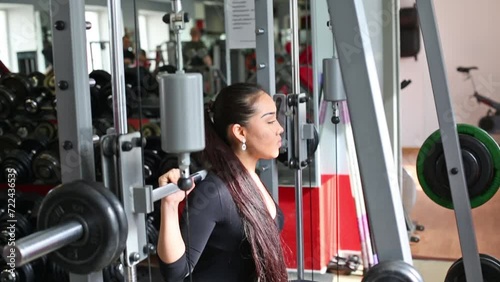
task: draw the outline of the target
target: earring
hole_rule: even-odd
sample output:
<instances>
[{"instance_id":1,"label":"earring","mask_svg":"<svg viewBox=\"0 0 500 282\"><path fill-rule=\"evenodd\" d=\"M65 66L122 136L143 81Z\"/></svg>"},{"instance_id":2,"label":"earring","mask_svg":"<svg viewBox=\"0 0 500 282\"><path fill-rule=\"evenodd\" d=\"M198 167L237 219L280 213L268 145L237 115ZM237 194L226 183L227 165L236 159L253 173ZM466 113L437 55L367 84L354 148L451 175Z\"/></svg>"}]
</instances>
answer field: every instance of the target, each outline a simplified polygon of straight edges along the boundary
<instances>
[{"instance_id":1,"label":"earring","mask_svg":"<svg viewBox=\"0 0 500 282\"><path fill-rule=\"evenodd\" d=\"M246 149L246 141L245 138L242 142L242 144L241 148L244 152Z\"/></svg>"}]
</instances>

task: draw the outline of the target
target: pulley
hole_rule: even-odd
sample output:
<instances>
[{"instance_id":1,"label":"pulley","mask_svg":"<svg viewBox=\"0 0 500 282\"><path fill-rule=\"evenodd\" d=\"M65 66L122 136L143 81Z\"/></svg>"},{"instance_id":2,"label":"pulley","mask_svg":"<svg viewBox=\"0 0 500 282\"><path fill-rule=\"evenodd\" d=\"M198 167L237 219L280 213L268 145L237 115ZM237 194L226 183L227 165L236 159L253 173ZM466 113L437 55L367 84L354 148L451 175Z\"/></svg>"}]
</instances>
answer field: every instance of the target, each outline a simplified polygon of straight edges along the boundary
<instances>
[{"instance_id":1,"label":"pulley","mask_svg":"<svg viewBox=\"0 0 500 282\"><path fill-rule=\"evenodd\" d=\"M500 185L500 149L497 143L488 133L481 129L471 125L463 124L458 124L457 128L467 186L472 208L478 207L491 199L498 189ZM424 192L436 203L446 208L453 209L453 205L448 177L448 169L446 164L440 131L438 129L426 139L419 152L417 159L417 175Z\"/></svg>"}]
</instances>

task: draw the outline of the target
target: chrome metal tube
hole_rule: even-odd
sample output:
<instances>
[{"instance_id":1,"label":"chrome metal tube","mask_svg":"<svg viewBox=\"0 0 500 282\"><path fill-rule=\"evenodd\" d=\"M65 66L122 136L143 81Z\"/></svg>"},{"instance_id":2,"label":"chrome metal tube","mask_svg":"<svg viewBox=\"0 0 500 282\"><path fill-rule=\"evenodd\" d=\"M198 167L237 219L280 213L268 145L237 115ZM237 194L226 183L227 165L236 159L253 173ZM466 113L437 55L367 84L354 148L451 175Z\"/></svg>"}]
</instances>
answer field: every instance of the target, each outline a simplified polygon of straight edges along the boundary
<instances>
[{"instance_id":1,"label":"chrome metal tube","mask_svg":"<svg viewBox=\"0 0 500 282\"><path fill-rule=\"evenodd\" d=\"M128 129L127 124L126 96L125 91L124 64L122 35L123 29L123 20L121 4L121 0L108 0L108 19L110 30L110 44L111 46L110 51L112 60L111 69L113 97L113 103L114 125L117 134L127 134Z\"/></svg>"},{"instance_id":2,"label":"chrome metal tube","mask_svg":"<svg viewBox=\"0 0 500 282\"><path fill-rule=\"evenodd\" d=\"M296 219L296 230L297 262L297 278L300 282L304 275L304 264L303 235L303 212L302 208L303 204L302 189L302 170L300 162L303 161L300 159L301 153L301 129L302 125L300 121L299 105L298 96L297 97L297 110L294 116L294 135L294 154L297 162L297 167L295 171L295 197ZM292 74L292 94L299 95L300 93L299 53L298 6L298 0L290 0L290 25L292 33L292 38L291 42L292 46L291 51L292 56L291 60Z\"/></svg>"},{"instance_id":3,"label":"chrome metal tube","mask_svg":"<svg viewBox=\"0 0 500 282\"><path fill-rule=\"evenodd\" d=\"M83 227L81 223L75 220L72 220L42 231L36 232L17 240L15 246L10 246L6 245L3 250L3 256L6 263L11 261L12 254L16 255L14 260L16 268L32 261L57 250L67 245L76 241L82 237L83 233Z\"/></svg>"},{"instance_id":4,"label":"chrome metal tube","mask_svg":"<svg viewBox=\"0 0 500 282\"><path fill-rule=\"evenodd\" d=\"M177 67L178 65L177 71L179 72L183 72L183 62L182 47L180 39L180 30L176 30L175 33L176 38L177 56Z\"/></svg>"},{"instance_id":5,"label":"chrome metal tube","mask_svg":"<svg viewBox=\"0 0 500 282\"><path fill-rule=\"evenodd\" d=\"M290 24L292 35L291 42L292 46L291 51L291 56L292 78L292 94L300 94L300 76L299 69L300 65L299 60L299 53L300 49L299 42L299 31L298 27L299 23L298 14L298 0L290 0Z\"/></svg>"}]
</instances>

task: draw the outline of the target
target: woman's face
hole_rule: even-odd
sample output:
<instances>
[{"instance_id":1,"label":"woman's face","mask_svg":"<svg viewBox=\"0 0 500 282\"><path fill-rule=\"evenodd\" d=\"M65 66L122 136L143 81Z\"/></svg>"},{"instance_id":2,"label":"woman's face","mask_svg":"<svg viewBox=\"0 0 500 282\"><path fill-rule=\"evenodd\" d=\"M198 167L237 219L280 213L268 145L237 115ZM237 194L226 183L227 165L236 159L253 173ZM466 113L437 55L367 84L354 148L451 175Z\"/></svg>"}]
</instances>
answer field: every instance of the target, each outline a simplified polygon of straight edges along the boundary
<instances>
[{"instance_id":1,"label":"woman's face","mask_svg":"<svg viewBox=\"0 0 500 282\"><path fill-rule=\"evenodd\" d=\"M277 120L276 115L276 105L272 98L264 92L261 92L254 105L256 111L254 116L249 119L248 124L244 127L247 129L246 140L247 150L249 154L259 159L269 159L276 158L279 154L279 150L281 146L281 137L280 135L283 131L283 129Z\"/></svg>"}]
</instances>

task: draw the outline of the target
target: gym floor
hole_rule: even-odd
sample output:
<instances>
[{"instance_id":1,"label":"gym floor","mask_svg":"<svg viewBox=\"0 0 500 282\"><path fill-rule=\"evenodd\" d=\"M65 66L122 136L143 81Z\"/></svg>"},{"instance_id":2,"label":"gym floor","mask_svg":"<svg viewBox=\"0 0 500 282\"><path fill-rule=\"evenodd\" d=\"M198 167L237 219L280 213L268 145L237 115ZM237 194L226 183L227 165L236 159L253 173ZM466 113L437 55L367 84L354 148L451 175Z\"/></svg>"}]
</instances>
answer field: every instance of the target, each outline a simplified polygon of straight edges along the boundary
<instances>
[{"instance_id":1,"label":"gym floor","mask_svg":"<svg viewBox=\"0 0 500 282\"><path fill-rule=\"evenodd\" d=\"M452 263L451 261L420 260L414 260L414 265L421 274L425 282L439 282L443 281L448 270ZM328 273L322 274L316 273L312 274L306 271L303 278L306 279L317 282L358 282L362 281L362 273L361 271L348 275L339 275ZM151 281L149 277L149 272L147 267L142 267L142 269L138 270L138 282L161 281L161 276L157 268L153 267L151 269ZM292 280L296 278L296 272L289 272L289 280Z\"/></svg>"},{"instance_id":2,"label":"gym floor","mask_svg":"<svg viewBox=\"0 0 500 282\"><path fill-rule=\"evenodd\" d=\"M414 265L421 274L425 282L439 282L444 281L447 272L452 263L451 261L420 260L414 260ZM308 279L317 282L358 282L362 281L362 275L351 274L350 276L343 275L336 276L338 275L328 273L324 274L320 274L314 273L314 275L306 272L304 275L304 279ZM289 273L289 280L296 278L296 273Z\"/></svg>"}]
</instances>

